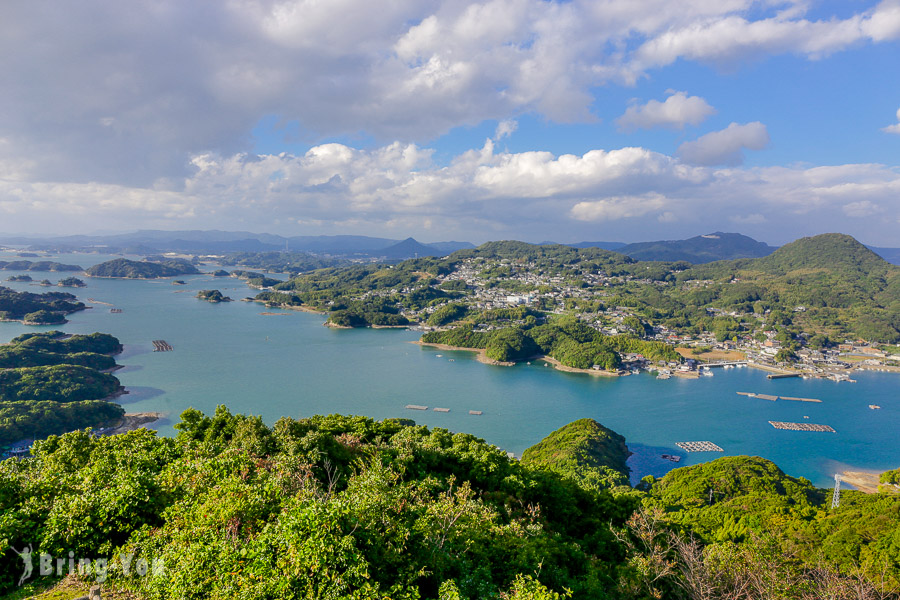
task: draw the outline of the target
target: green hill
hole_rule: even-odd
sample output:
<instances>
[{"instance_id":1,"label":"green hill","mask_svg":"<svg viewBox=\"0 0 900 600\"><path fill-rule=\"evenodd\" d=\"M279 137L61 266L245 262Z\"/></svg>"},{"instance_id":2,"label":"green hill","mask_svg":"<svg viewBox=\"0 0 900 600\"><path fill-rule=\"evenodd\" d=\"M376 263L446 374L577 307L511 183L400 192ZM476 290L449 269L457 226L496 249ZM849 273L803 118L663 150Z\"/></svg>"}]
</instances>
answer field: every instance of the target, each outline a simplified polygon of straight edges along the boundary
<instances>
[{"instance_id":1,"label":"green hill","mask_svg":"<svg viewBox=\"0 0 900 600\"><path fill-rule=\"evenodd\" d=\"M591 419L582 419L571 423L551 433L536 445L530 447L523 452L521 462L526 465L547 469L569 477L588 489L602 489L629 485L627 459L631 454L627 448L624 437Z\"/></svg>"},{"instance_id":2,"label":"green hill","mask_svg":"<svg viewBox=\"0 0 900 600\"><path fill-rule=\"evenodd\" d=\"M135 261L122 258L109 261L94 266L85 271L88 276L96 277L150 279L201 273L194 265L182 260L169 260L161 262Z\"/></svg>"}]
</instances>

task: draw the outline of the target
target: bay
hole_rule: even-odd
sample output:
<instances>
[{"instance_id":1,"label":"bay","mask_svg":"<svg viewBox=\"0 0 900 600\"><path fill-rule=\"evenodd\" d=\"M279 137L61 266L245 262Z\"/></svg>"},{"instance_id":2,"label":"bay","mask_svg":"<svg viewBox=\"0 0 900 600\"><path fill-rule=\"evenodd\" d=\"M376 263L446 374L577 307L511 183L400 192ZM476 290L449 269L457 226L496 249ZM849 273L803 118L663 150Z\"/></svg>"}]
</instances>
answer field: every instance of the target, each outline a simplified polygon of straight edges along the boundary
<instances>
[{"instance_id":1,"label":"bay","mask_svg":"<svg viewBox=\"0 0 900 600\"><path fill-rule=\"evenodd\" d=\"M237 412L261 415L270 424L282 416L298 417L334 413L410 418L421 424L470 433L517 454L571 420L590 417L626 436L632 455L633 479L716 458L720 453L683 453L674 442L710 440L723 448L726 455L749 454L771 459L790 475L807 477L817 485L829 486L835 472L848 468L882 470L899 467L900 375L862 371L854 375L857 383L794 379L768 380L764 372L748 368L716 370L714 378L658 380L648 373L614 379L559 372L539 361L510 367L487 366L476 361L472 353L440 351L411 344L420 334L405 330L336 330L324 327L322 315L275 309L237 300L256 294L239 280L208 275L182 276L187 285L177 286L169 279L147 281L84 278L88 287L68 290L94 308L70 316L68 325L54 327L69 333L107 332L120 338L126 349L117 361L126 367L115 373L130 392L119 400L129 412L161 411L169 417L153 425L162 435L172 435L180 413L190 406L211 414L220 403ZM772 429L769 420L828 424L836 433L786 431ZM89 266L114 257L98 254L65 254L48 259ZM738 391L822 399L822 403L769 401L738 395ZM54 329L0 322L0 343L26 332ZM193 297L200 289L218 289L237 301L214 305ZM3 281L2 285L21 291L64 290ZM171 352L153 352L151 340L166 339L175 349ZM31 273L32 278L56 281L73 273ZM663 452L684 456L678 465L659 458ZM429 406L427 412L405 409L406 404ZM0 260L10 260L15 254L0 253ZM0 271L3 280L18 272ZM484 411L481 416L469 415L469 410ZM868 404L880 405L882 410L869 410ZM111 304L123 313L110 313Z\"/></svg>"}]
</instances>

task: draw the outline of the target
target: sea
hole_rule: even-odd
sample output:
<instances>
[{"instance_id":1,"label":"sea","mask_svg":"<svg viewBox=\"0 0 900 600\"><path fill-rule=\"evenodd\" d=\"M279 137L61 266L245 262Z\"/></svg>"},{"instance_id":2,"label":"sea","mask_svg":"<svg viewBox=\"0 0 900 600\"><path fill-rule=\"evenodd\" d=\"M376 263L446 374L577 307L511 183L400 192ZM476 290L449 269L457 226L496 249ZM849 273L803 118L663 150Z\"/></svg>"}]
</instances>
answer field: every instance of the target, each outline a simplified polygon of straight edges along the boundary
<instances>
[{"instance_id":1,"label":"sea","mask_svg":"<svg viewBox=\"0 0 900 600\"><path fill-rule=\"evenodd\" d=\"M17 271L0 271L0 285L24 292L68 291L92 308L70 315L67 325L40 327L0 322L0 344L22 333L53 329L71 333L106 332L118 337L126 349L116 359L124 367L115 373L129 392L118 399L128 412L159 411L167 417L149 426L166 436L174 435L180 413L189 407L212 413L221 404L236 413L260 415L270 425L283 416L297 418L334 413L412 419L418 424L472 434L516 455L574 419L591 418L627 437L633 481L725 455L753 455L770 459L789 475L805 477L820 487L832 486L834 474L847 469L877 471L900 467L900 373L855 372L855 383L800 378L768 380L765 372L750 368L716 369L712 378L658 380L652 373L610 378L558 371L540 361L508 367L484 365L470 352L439 350L414 344L421 334L405 329L332 329L323 326L325 316L240 301L257 293L239 280L206 274L154 280L95 279L68 272L29 272L35 281L76 276L87 282L87 288L46 288L27 283L5 281ZM119 256L73 253L44 255L39 258L87 267ZM804 422L830 425L836 432L775 430L768 421ZM724 452L683 452L675 442L711 441ZM213 305L194 297L202 289L217 289L236 301ZM819 399L823 402L769 401L737 394L743 392ZM153 352L152 340L166 340L174 349L169 352ZM16 253L0 252L0 260L18 260ZM662 458L663 453L682 457L678 464ZM407 405L427 406L427 410L408 409ZM210 264L200 268L210 271L220 267ZM185 285L173 285L173 279L185 280Z\"/></svg>"}]
</instances>

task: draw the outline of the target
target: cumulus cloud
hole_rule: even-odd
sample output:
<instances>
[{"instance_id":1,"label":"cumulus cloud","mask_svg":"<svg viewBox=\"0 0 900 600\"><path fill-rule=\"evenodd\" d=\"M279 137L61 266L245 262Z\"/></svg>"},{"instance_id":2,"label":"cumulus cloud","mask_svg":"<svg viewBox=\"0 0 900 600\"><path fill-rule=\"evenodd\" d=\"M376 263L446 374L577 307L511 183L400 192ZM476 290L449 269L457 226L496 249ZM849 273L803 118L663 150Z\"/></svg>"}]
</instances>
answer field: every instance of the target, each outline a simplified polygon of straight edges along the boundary
<instances>
[{"instance_id":1,"label":"cumulus cloud","mask_svg":"<svg viewBox=\"0 0 900 600\"><path fill-rule=\"evenodd\" d=\"M759 122L754 122L743 125L732 122L725 130L708 133L694 141L682 143L678 150L678 154L682 160L690 164L707 166L723 164L732 166L741 164L743 160L743 149L760 150L766 147L769 141L769 136L765 125Z\"/></svg>"},{"instance_id":2,"label":"cumulus cloud","mask_svg":"<svg viewBox=\"0 0 900 600\"><path fill-rule=\"evenodd\" d=\"M879 43L900 38L900 1L888 0L849 17L813 21L802 18L804 1L777 2L782 11L772 14L774 3L742 0L672 2L668 0L547 2L543 0L398 0L383 4L356 0L238 0L216 3L194 3L177 0L132 3L92 0L47 8L42 1L6 1L0 26L0 78L5 84L0 100L0 131L14 150L0 154L0 162L16 160L27 179L150 185L158 178L185 176L192 155L211 151L226 155L249 150L249 133L266 114L294 125L300 139L310 144L332 136L362 133L381 141L425 142L456 127L528 112L558 122L589 121L599 85L635 81L652 69L680 59L724 62L791 52L815 58L862 41ZM662 103L672 110L680 98ZM684 97L696 112L698 101Z\"/></svg>"},{"instance_id":3,"label":"cumulus cloud","mask_svg":"<svg viewBox=\"0 0 900 600\"><path fill-rule=\"evenodd\" d=\"M357 233L404 237L411 234L432 239L518 239L574 241L600 235L624 239L648 239L695 235L697 231L741 226L741 230L768 241L783 241L823 231L844 231L876 244L887 245L897 238L894 222L869 216L900 213L900 170L870 163L807 168L793 167L724 168L688 165L675 158L643 148L593 150L580 155L555 155L549 152L497 152L491 139L481 148L466 151L446 165L434 163L432 149L401 141L368 150L332 143L319 145L300 155L196 154L191 159L191 173L176 186L169 179L151 188L97 183L27 182L0 176L0 224L18 231L92 229L102 213L105 228L132 229L137 222L148 228L188 227L269 231L280 233Z\"/></svg>"},{"instance_id":4,"label":"cumulus cloud","mask_svg":"<svg viewBox=\"0 0 900 600\"><path fill-rule=\"evenodd\" d=\"M670 94L668 98L663 102L652 100L643 105L635 105L629 106L624 114L615 121L621 129L627 131L660 127L674 129L682 129L686 124L697 125L716 112L703 98L696 96L687 96L686 92L679 91Z\"/></svg>"},{"instance_id":5,"label":"cumulus cloud","mask_svg":"<svg viewBox=\"0 0 900 600\"><path fill-rule=\"evenodd\" d=\"M895 134L900 134L900 109L898 109L896 115L898 123L888 126L883 128L882 131Z\"/></svg>"}]
</instances>

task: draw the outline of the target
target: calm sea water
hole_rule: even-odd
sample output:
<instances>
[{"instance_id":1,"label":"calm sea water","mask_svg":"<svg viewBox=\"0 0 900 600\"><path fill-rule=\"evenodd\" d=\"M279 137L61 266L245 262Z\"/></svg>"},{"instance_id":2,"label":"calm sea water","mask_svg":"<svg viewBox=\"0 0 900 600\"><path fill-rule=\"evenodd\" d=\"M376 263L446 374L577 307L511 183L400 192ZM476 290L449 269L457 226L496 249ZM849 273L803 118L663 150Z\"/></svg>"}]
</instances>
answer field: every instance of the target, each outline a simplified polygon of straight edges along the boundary
<instances>
[{"instance_id":1,"label":"calm sea water","mask_svg":"<svg viewBox=\"0 0 900 600\"><path fill-rule=\"evenodd\" d=\"M834 472L849 467L878 470L900 467L900 375L865 372L854 375L857 383L793 379L770 381L761 370L747 369L716 370L714 378L657 380L652 374L607 379L559 372L540 363L510 367L486 366L474 360L472 353L439 351L410 344L419 334L404 330L333 330L322 326L324 318L316 314L266 309L259 304L237 301L255 293L238 280L201 275L181 277L188 285L175 287L170 279L149 281L86 279L87 287L70 291L87 303L89 298L114 305L124 311L114 315L104 303L69 317L70 323L58 328L70 333L108 332L120 338L126 350L117 360L126 367L115 374L131 392L119 399L128 412L162 411L170 417L154 426L163 434L171 435L179 413L190 406L211 413L219 403L228 405L232 411L260 415L270 424L282 416L298 417L334 413L413 418L417 423L472 433L517 455L555 429L579 418L590 417L624 435L634 455L630 461L634 480L646 474L660 475L676 465L658 458L661 453L681 454L680 467L717 458L719 453L683 453L674 442L710 440L722 447L727 455L748 454L770 458L790 475L807 477L818 485L829 486ZM819 423L832 425L838 433L780 431L769 426L768 420ZM740 391L822 399L822 404L783 401L773 402L739 396ZM193 298L197 290L215 288L234 298L236 302L215 305ZM112 258L108 256L67 254L56 259L86 267ZM0 342L39 328L0 322ZM174 352L153 353L151 340L164 339L174 346ZM46 288L2 281L0 285L40 293ZM33 278L57 281L70 273L31 273ZM429 411L407 410L406 404L428 405ZM468 410L483 410L482 416L469 416ZM450 413L433 412L434 407L450 408ZM882 410L869 410L868 404L882 405ZM0 271L3 281L15 272Z\"/></svg>"}]
</instances>

